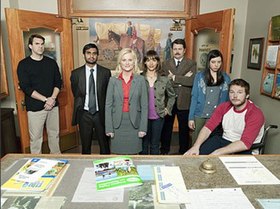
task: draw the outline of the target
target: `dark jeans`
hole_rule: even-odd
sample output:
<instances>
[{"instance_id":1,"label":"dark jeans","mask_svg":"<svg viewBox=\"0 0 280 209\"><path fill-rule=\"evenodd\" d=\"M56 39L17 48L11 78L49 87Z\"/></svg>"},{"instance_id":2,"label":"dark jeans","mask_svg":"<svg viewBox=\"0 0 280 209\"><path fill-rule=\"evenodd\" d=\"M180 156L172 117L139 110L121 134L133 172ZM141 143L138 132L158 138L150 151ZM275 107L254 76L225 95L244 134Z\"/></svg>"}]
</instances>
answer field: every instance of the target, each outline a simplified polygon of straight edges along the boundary
<instances>
[{"instance_id":1,"label":"dark jeans","mask_svg":"<svg viewBox=\"0 0 280 209\"><path fill-rule=\"evenodd\" d=\"M177 115L178 122L179 128L179 152L180 154L184 154L190 147L191 143L189 133L188 120L189 110L178 110L177 107L176 102L173 107L172 114L172 116L167 115L166 117L165 115L165 119L161 136L161 154L166 154L170 151L170 147L172 134L174 121L175 119L175 115Z\"/></svg>"},{"instance_id":2,"label":"dark jeans","mask_svg":"<svg viewBox=\"0 0 280 209\"><path fill-rule=\"evenodd\" d=\"M145 155L149 154L153 155L157 155L159 154L159 150L161 133L164 121L163 117L158 119L152 120L149 119L148 122L148 126L147 135L143 138L142 147L142 152L139 154L145 154Z\"/></svg>"},{"instance_id":3,"label":"dark jeans","mask_svg":"<svg viewBox=\"0 0 280 209\"><path fill-rule=\"evenodd\" d=\"M94 131L93 128L95 129L96 137L98 140L99 145L100 149L100 154L110 154L110 151L108 138L105 134L105 128L103 124L101 124L99 116L99 112L98 112L93 115L87 111L81 110L83 111L79 114L82 114L79 123L79 128L81 141L82 149L82 154L91 154L91 148L93 136Z\"/></svg>"},{"instance_id":4,"label":"dark jeans","mask_svg":"<svg viewBox=\"0 0 280 209\"><path fill-rule=\"evenodd\" d=\"M232 142L225 139L223 139L221 135L212 135L201 145L200 150L200 155L207 155L211 153L217 149L224 147L232 143ZM253 153L249 150L245 150L247 151L244 151L236 153L234 154L251 154Z\"/></svg>"}]
</instances>

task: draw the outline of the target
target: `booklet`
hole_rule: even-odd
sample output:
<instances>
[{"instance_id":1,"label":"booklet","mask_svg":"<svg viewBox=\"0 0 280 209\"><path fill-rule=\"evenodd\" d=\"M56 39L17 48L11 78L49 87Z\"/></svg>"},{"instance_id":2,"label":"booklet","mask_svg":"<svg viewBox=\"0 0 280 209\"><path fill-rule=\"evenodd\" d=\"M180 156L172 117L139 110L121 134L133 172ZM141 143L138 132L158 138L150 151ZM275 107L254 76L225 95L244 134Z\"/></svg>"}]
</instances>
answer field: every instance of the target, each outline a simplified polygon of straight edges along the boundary
<instances>
[{"instance_id":1,"label":"booklet","mask_svg":"<svg viewBox=\"0 0 280 209\"><path fill-rule=\"evenodd\" d=\"M17 181L19 174L23 173L28 170L31 167L38 162L42 160L43 159L37 158L32 158L27 161L10 179L1 186L1 190L15 191L18 192L29 192L27 191L34 192L41 192L45 190L50 186L52 182L58 175L68 162L68 160L51 160L56 162L54 165L35 181L31 182ZM44 159L44 162L46 162L46 159Z\"/></svg>"},{"instance_id":2,"label":"booklet","mask_svg":"<svg viewBox=\"0 0 280 209\"><path fill-rule=\"evenodd\" d=\"M142 180L138 174L137 170L131 158L126 156L120 156L122 157L106 158L108 159L97 160L93 161L96 180L96 187L97 191L110 189L122 187L128 187L141 185L143 184Z\"/></svg>"},{"instance_id":3,"label":"booklet","mask_svg":"<svg viewBox=\"0 0 280 209\"><path fill-rule=\"evenodd\" d=\"M160 166L158 167L154 167L155 179L155 185L156 189L157 199L159 203L177 204L184 203L188 203L189 201L187 189L186 189L183 177L179 166L166 166L162 167Z\"/></svg>"}]
</instances>

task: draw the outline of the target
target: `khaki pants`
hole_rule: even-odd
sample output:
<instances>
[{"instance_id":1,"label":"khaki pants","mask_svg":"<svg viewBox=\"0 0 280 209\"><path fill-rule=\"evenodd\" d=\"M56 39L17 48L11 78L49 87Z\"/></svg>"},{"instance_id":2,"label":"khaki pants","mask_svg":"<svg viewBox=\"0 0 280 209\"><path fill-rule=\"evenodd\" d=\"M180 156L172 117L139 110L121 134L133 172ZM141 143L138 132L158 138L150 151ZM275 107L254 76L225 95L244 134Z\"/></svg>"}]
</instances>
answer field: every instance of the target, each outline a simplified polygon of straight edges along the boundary
<instances>
[{"instance_id":1,"label":"khaki pants","mask_svg":"<svg viewBox=\"0 0 280 209\"><path fill-rule=\"evenodd\" d=\"M59 114L58 107L54 107L52 110L48 111L43 110L34 112L30 111L27 112L30 138L30 149L32 154L40 154L41 152L42 145L43 139L43 131L45 123L48 137L48 143L51 155L52 154L60 154L59 139Z\"/></svg>"},{"instance_id":2,"label":"khaki pants","mask_svg":"<svg viewBox=\"0 0 280 209\"><path fill-rule=\"evenodd\" d=\"M196 127L192 134L192 144L193 146L195 142L201 129L202 129L205 124L207 120L208 119L195 117L195 127Z\"/></svg>"}]
</instances>

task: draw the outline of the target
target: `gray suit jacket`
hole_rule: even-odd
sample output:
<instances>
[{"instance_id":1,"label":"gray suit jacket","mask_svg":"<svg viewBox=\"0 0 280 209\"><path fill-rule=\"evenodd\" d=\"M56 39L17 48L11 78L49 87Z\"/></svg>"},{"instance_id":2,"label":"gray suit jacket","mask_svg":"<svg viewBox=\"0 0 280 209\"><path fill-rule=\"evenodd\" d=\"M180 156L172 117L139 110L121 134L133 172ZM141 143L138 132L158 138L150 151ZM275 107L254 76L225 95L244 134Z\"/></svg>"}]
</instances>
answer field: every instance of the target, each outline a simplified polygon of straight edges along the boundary
<instances>
[{"instance_id":1,"label":"gray suit jacket","mask_svg":"<svg viewBox=\"0 0 280 209\"><path fill-rule=\"evenodd\" d=\"M79 112L84 109L85 98L86 94L86 84L85 65L82 66L72 71L71 74L70 81L71 79L71 87L74 98L74 105L72 119L72 125L77 125L79 121L80 116ZM105 106L106 92L109 80L111 76L111 71L103 66L97 65L97 76L96 80L98 104L100 116L101 123L105 125Z\"/></svg>"},{"instance_id":2,"label":"gray suit jacket","mask_svg":"<svg viewBox=\"0 0 280 209\"><path fill-rule=\"evenodd\" d=\"M133 75L133 79L131 85L129 97L129 113L130 121L135 129L137 129L140 131L147 132L148 114L148 94L144 77L140 75ZM105 133L114 133L114 129L118 128L120 126L122 119L123 97L122 81L115 77L111 77L108 86L106 99L105 112Z\"/></svg>"},{"instance_id":3,"label":"gray suit jacket","mask_svg":"<svg viewBox=\"0 0 280 209\"><path fill-rule=\"evenodd\" d=\"M174 57L162 63L162 67L164 72L164 75L168 75L170 70L175 76L175 80L171 82L177 96L177 108L180 110L189 110L190 103L191 97L191 92L195 75L197 70L197 67L196 62L190 59L183 58L177 70L176 67ZM190 70L193 74L189 77L185 76Z\"/></svg>"}]
</instances>

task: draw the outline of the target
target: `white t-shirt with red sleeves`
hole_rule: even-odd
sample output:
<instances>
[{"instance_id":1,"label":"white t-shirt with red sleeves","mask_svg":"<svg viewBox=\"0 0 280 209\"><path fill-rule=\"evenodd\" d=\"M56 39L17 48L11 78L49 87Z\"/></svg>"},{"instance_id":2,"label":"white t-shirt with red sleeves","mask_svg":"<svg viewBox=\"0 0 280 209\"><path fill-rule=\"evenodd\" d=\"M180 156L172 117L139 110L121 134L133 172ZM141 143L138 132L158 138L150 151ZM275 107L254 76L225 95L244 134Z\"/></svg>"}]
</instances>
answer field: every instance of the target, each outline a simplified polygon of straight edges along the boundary
<instances>
[{"instance_id":1,"label":"white t-shirt with red sleeves","mask_svg":"<svg viewBox=\"0 0 280 209\"><path fill-rule=\"evenodd\" d=\"M205 126L212 131L222 122L223 132L223 138L229 141L233 142L241 140L249 150L252 144L260 142L264 132L264 124L265 120L262 112L252 101L248 100L246 106L243 110L239 111L235 109L231 102L225 102L219 105L214 112L211 117L207 122Z\"/></svg>"}]
</instances>

